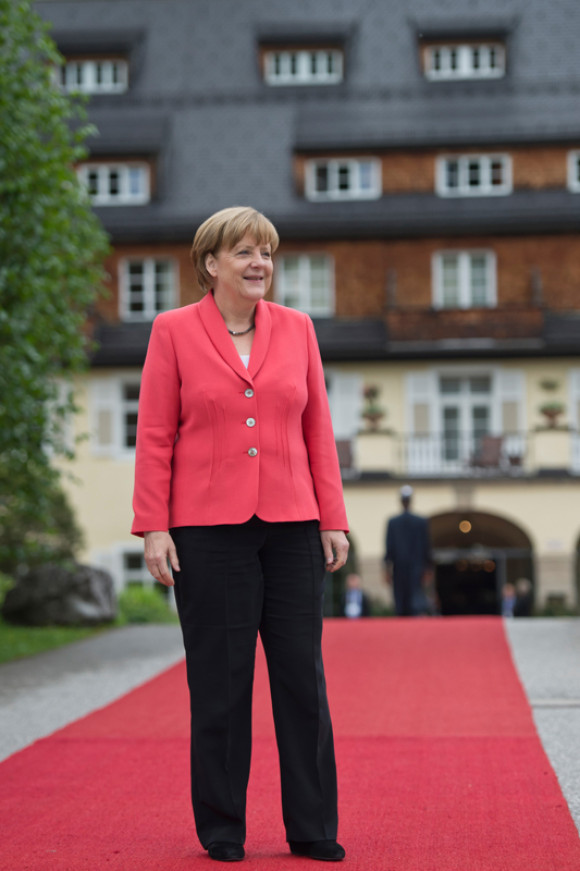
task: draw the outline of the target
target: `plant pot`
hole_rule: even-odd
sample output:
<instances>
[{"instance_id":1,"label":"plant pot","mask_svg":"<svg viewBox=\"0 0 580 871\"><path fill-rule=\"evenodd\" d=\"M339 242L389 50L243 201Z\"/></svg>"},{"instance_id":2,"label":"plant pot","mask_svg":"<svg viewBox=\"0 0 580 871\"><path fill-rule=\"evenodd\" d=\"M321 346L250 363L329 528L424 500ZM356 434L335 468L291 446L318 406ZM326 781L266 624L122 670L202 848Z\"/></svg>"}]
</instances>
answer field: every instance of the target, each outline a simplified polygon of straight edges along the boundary
<instances>
[{"instance_id":1,"label":"plant pot","mask_svg":"<svg viewBox=\"0 0 580 871\"><path fill-rule=\"evenodd\" d=\"M364 419L366 420L368 429L375 431L378 430L380 423L384 416L382 412L371 413L373 412L368 412L363 414Z\"/></svg>"}]
</instances>

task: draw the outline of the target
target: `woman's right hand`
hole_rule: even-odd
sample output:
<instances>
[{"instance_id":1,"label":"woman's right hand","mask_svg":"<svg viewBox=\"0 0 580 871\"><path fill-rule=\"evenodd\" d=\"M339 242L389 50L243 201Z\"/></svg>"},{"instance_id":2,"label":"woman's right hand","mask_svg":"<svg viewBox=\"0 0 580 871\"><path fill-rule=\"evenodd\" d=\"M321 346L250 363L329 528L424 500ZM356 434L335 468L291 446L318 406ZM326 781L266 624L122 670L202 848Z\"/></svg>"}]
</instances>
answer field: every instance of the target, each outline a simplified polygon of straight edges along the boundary
<instances>
[{"instance_id":1,"label":"woman's right hand","mask_svg":"<svg viewBox=\"0 0 580 871\"><path fill-rule=\"evenodd\" d=\"M174 581L169 569L169 563L175 571L181 571L174 542L168 531L149 531L144 533L145 553L145 559L148 570L156 580L167 586L174 586Z\"/></svg>"}]
</instances>

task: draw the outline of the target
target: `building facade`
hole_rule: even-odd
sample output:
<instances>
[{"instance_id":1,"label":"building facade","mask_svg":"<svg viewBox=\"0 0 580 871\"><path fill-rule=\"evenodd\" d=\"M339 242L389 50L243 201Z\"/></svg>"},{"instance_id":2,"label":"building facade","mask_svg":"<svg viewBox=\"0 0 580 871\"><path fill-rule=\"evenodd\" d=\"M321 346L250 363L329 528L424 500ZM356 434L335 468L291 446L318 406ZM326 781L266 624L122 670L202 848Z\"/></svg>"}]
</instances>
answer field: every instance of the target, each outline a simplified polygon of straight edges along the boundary
<instances>
[{"instance_id":1,"label":"building facade","mask_svg":"<svg viewBox=\"0 0 580 871\"><path fill-rule=\"evenodd\" d=\"M98 349L78 391L83 410L75 425L90 436L80 445L71 495L87 537L86 559L110 567L119 586L145 580L140 542L128 535L140 374L152 320L162 310L200 299L187 254L195 228L216 209L235 204L254 205L274 221L283 240L275 259L274 300L307 311L314 321L322 352L353 537L365 585L377 598L389 599L381 575L386 520L397 511L400 484L413 484L416 509L430 520L441 613L499 613L503 584L525 578L533 584L536 607L577 607L579 585L580 511L580 71L575 60L580 33L580 9L566 0L492 0L467 4L458 0L411 0L370 4L361 0L318 0L295 5L269 0L41 0L36 7L52 25L52 34L66 61L55 75L59 87L90 94L89 113L99 133L90 140L90 158L77 170L112 241L110 293L91 318Z\"/></svg>"}]
</instances>

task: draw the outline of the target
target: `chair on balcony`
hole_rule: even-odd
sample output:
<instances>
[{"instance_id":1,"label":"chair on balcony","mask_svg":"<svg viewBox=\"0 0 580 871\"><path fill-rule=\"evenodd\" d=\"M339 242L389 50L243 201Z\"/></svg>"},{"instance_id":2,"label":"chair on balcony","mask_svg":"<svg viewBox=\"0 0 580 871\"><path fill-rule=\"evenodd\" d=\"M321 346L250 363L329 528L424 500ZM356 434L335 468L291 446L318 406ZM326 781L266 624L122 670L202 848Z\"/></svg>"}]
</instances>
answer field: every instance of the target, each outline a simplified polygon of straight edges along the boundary
<instances>
[{"instance_id":1,"label":"chair on balcony","mask_svg":"<svg viewBox=\"0 0 580 871\"><path fill-rule=\"evenodd\" d=\"M502 464L502 456L503 436L484 435L481 438L477 452L471 457L471 466L478 468L489 470L495 470L500 468Z\"/></svg>"},{"instance_id":2,"label":"chair on balcony","mask_svg":"<svg viewBox=\"0 0 580 871\"><path fill-rule=\"evenodd\" d=\"M357 473L354 466L353 449L352 441L348 439L336 439L336 445L341 473L344 477L351 477Z\"/></svg>"}]
</instances>

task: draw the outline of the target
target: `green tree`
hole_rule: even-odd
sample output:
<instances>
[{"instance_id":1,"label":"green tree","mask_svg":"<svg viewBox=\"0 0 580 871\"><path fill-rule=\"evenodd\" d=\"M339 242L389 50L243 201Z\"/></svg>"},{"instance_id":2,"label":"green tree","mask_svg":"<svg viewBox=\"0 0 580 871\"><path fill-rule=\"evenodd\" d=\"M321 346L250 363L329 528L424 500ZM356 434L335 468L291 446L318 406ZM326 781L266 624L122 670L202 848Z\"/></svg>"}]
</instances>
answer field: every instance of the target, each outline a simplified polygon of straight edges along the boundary
<instances>
[{"instance_id":1,"label":"green tree","mask_svg":"<svg viewBox=\"0 0 580 871\"><path fill-rule=\"evenodd\" d=\"M59 90L54 81L55 70L63 61L48 33L48 27L32 9L29 0L0 0L0 321L0 570L13 572L19 567L51 556L52 551L62 557L69 539L71 556L79 537L71 514L65 506L53 457L71 452L64 435L67 418L73 411L72 376L87 365L87 314L104 284L103 261L108 249L107 237L91 210L89 201L77 178L74 166L87 154L83 144L90 130L82 103Z\"/></svg>"}]
</instances>

